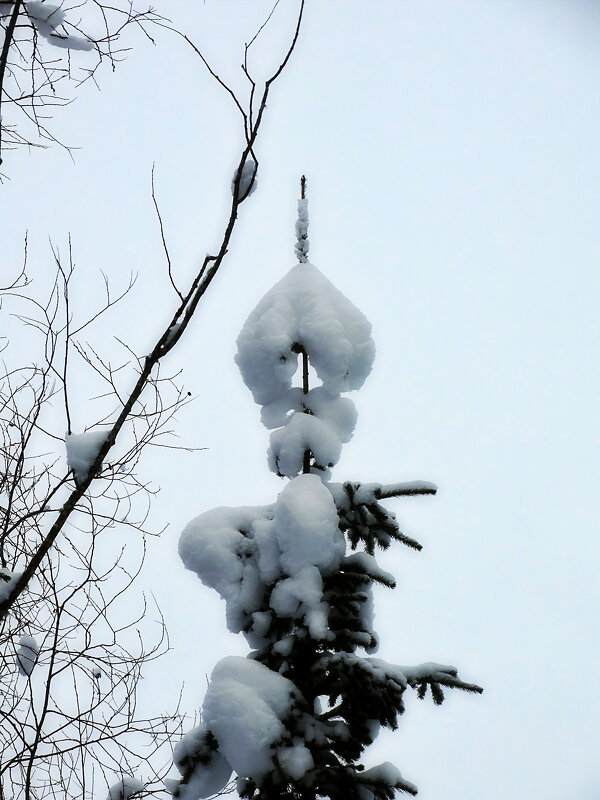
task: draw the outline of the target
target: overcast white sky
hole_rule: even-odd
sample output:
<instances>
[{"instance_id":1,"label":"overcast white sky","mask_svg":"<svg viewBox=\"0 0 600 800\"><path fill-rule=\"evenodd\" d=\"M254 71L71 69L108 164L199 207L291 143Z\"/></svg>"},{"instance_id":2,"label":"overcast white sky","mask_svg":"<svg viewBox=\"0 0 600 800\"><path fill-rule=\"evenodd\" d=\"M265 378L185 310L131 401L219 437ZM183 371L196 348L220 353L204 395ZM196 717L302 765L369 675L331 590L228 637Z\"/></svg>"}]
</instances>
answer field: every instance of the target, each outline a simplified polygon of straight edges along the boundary
<instances>
[{"instance_id":1,"label":"overcast white sky","mask_svg":"<svg viewBox=\"0 0 600 800\"><path fill-rule=\"evenodd\" d=\"M434 660L457 665L463 678L485 686L482 698L453 694L440 710L411 698L397 734L383 737L369 761L393 760L426 800L529 798L595 800L600 793L598 676L600 580L597 502L599 411L598 355L600 156L600 6L592 0L418 0L309 0L298 50L272 95L258 149L260 190L246 203L224 270L214 283L187 340L168 363L198 398L179 418L181 442L209 450L147 460L146 475L164 488L154 507L155 522L171 524L152 554L148 578L168 618L174 649L168 691L185 679L189 710L201 703L207 672L225 654L246 651L245 644L225 632L221 601L180 566L175 552L180 529L191 517L214 506L270 503L282 485L266 468L267 433L233 363L236 335L260 296L293 265L293 229L298 177L305 171L309 181L311 260L372 320L378 353L373 374L353 398L359 412L356 432L333 476L338 480L433 480L441 487L438 497L395 502L404 530L426 546L420 555L402 551L382 557L383 566L397 574L399 589L375 597L382 658L405 664ZM62 245L71 231L80 280L81 309L101 289L100 268L119 286L132 269L141 274L133 301L98 334L99 347L116 333L142 353L173 310L150 192L150 169L155 162L157 189L176 272L182 285L202 257L219 243L233 166L239 156L242 134L232 105L175 37L159 36L157 49L140 39L128 60L56 117L55 132L69 144L81 145L73 164L62 151L7 154L2 192L1 240L5 266L19 263L25 229L30 230L31 272L51 273L47 236ZM234 81L244 42L250 38L270 4L240 0L173 0L156 4L201 46L219 71ZM257 64L277 63L293 21L295 3L283 0L270 32L257 46ZM89 425L90 405L82 403L73 416L76 430ZM156 698L157 678L145 687Z\"/></svg>"}]
</instances>

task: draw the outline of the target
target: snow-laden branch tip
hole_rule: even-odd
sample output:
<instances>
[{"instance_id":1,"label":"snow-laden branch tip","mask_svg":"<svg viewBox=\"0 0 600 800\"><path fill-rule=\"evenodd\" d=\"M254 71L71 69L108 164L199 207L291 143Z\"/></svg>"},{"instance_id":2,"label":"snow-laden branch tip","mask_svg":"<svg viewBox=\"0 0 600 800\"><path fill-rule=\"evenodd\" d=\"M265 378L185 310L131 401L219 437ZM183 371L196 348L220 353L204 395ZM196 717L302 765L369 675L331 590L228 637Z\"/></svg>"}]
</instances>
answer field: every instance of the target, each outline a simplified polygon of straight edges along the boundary
<instances>
[{"instance_id":1,"label":"snow-laden branch tip","mask_svg":"<svg viewBox=\"0 0 600 800\"><path fill-rule=\"evenodd\" d=\"M308 256L310 241L308 238L308 226L309 222L308 211L308 202L306 198L302 198L298 200L298 217L295 226L296 238L295 249L295 253L300 263L306 263L308 260Z\"/></svg>"},{"instance_id":2,"label":"snow-laden branch tip","mask_svg":"<svg viewBox=\"0 0 600 800\"><path fill-rule=\"evenodd\" d=\"M431 482L420 480L382 485L375 489L375 496L382 499L395 497L406 496L425 495L429 494L433 495L437 493L438 489L437 485ZM369 485L362 485L362 489L368 488Z\"/></svg>"},{"instance_id":3,"label":"snow-laden branch tip","mask_svg":"<svg viewBox=\"0 0 600 800\"><path fill-rule=\"evenodd\" d=\"M249 316L238 338L236 360L244 381L253 394L255 402L262 404L272 402L288 390L297 367L297 350L300 346L307 352L311 363L323 385L332 394L359 389L371 371L375 355L375 349L371 334L371 325L363 314L313 265L308 263L295 266L266 293Z\"/></svg>"},{"instance_id":4,"label":"snow-laden branch tip","mask_svg":"<svg viewBox=\"0 0 600 800\"><path fill-rule=\"evenodd\" d=\"M384 762L359 774L357 781L363 789L367 790L366 794L361 793L361 796L374 798L376 796L374 792L368 790L381 786L385 787L390 786L399 791L414 795L418 793L417 786L411 782L404 779L398 768L389 762Z\"/></svg>"}]
</instances>

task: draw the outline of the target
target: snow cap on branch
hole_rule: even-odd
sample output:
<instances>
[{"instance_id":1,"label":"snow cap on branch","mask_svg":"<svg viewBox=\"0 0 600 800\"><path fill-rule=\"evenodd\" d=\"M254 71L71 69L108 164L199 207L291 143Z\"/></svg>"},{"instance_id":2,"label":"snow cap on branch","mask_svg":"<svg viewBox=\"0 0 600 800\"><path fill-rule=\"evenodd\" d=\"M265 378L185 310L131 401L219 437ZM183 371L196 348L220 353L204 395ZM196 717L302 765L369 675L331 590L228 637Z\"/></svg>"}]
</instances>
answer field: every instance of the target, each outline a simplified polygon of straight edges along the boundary
<instances>
[{"instance_id":1,"label":"snow cap on branch","mask_svg":"<svg viewBox=\"0 0 600 800\"><path fill-rule=\"evenodd\" d=\"M239 202L242 202L257 189L257 181L256 177L258 166L252 155L249 152L242 167L241 175L237 192L237 198ZM235 195L239 169L236 169L232 179L231 187L232 195Z\"/></svg>"},{"instance_id":2,"label":"snow cap on branch","mask_svg":"<svg viewBox=\"0 0 600 800\"><path fill-rule=\"evenodd\" d=\"M255 540L255 533L258 522L272 519L272 505L267 507L217 508L200 515L187 525L181 535L179 543L179 554L186 568L196 573L205 585L215 589L226 602L227 627L233 632L239 632L250 622L252 613L258 610L262 604L264 590L261 586L261 571L276 577L279 573L278 552L268 559L266 548L262 556Z\"/></svg>"},{"instance_id":3,"label":"snow cap on branch","mask_svg":"<svg viewBox=\"0 0 600 800\"><path fill-rule=\"evenodd\" d=\"M201 515L188 524L180 536L179 553L187 569L195 572L206 585L217 590L226 603L227 625L232 632L243 631L254 646L264 645L263 638L274 615L283 618L304 620L311 636L320 640L328 637L327 622L328 606L323 597L322 578L337 569L345 552L345 540L339 529L337 511L330 492L316 475L300 475L287 485L273 506L250 508L218 508Z\"/></svg>"},{"instance_id":4,"label":"snow cap on branch","mask_svg":"<svg viewBox=\"0 0 600 800\"><path fill-rule=\"evenodd\" d=\"M356 411L351 401L340 397L340 393L360 388L371 370L375 353L370 324L361 312L313 265L307 262L296 266L264 296L247 320L237 340L238 349L235 360L256 402L263 406L262 419L267 428L282 426L271 435L268 459L270 469L279 475L291 478L303 471L306 451L311 453L314 468L324 473L340 459L342 443L350 440L356 420ZM323 384L312 389L292 387L292 379L297 369L300 353L305 365L308 361Z\"/></svg>"},{"instance_id":5,"label":"snow cap on branch","mask_svg":"<svg viewBox=\"0 0 600 800\"><path fill-rule=\"evenodd\" d=\"M139 780L132 777L126 776L110 787L107 800L128 800L143 791L144 787L143 783Z\"/></svg>"},{"instance_id":6,"label":"snow cap on branch","mask_svg":"<svg viewBox=\"0 0 600 800\"><path fill-rule=\"evenodd\" d=\"M299 262L305 264L308 260L308 254L310 243L308 236L308 226L309 222L308 213L308 202L306 198L300 198L298 201L298 217L295 226L296 237L295 252Z\"/></svg>"},{"instance_id":7,"label":"snow cap on branch","mask_svg":"<svg viewBox=\"0 0 600 800\"><path fill-rule=\"evenodd\" d=\"M297 368L297 349L304 348L323 386L332 394L359 389L371 371L375 353L370 324L363 314L312 264L306 263L292 268L262 299L248 318L237 340L238 349L235 359L244 381L253 394L255 401L262 405L280 398L291 386L291 380Z\"/></svg>"},{"instance_id":8,"label":"snow cap on branch","mask_svg":"<svg viewBox=\"0 0 600 800\"><path fill-rule=\"evenodd\" d=\"M66 23L66 15L61 6L55 5L44 0L26 0L25 9L37 32L51 44L55 46L70 50L89 51L94 48L94 43L80 36L60 33L57 29Z\"/></svg>"},{"instance_id":9,"label":"snow cap on branch","mask_svg":"<svg viewBox=\"0 0 600 800\"><path fill-rule=\"evenodd\" d=\"M82 483L88 476L89 471L106 439L108 431L104 430L92 430L79 434L66 434L65 441L68 468L72 470L76 484Z\"/></svg>"},{"instance_id":10,"label":"snow cap on branch","mask_svg":"<svg viewBox=\"0 0 600 800\"><path fill-rule=\"evenodd\" d=\"M18 572L13 572L4 567L0 569L0 602L4 601L10 594L16 582L21 576L22 573Z\"/></svg>"},{"instance_id":11,"label":"snow cap on branch","mask_svg":"<svg viewBox=\"0 0 600 800\"><path fill-rule=\"evenodd\" d=\"M214 668L203 706L203 721L218 741L220 752L238 775L258 780L271 770L275 744L281 741L285 732L284 721L292 712L299 691L292 682L258 662L241 657L231 656L223 659Z\"/></svg>"},{"instance_id":12,"label":"snow cap on branch","mask_svg":"<svg viewBox=\"0 0 600 800\"><path fill-rule=\"evenodd\" d=\"M180 800L197 800L217 794L224 788L231 775L232 767L219 751L215 749L216 743L212 734L205 725L200 725L187 733L176 745L173 752L173 760L183 777L181 781L171 779L165 780L165 788Z\"/></svg>"},{"instance_id":13,"label":"snow cap on branch","mask_svg":"<svg viewBox=\"0 0 600 800\"><path fill-rule=\"evenodd\" d=\"M37 661L39 655L40 649L34 637L29 635L22 635L19 640L19 644L16 655L18 668L21 675L26 676L30 676Z\"/></svg>"},{"instance_id":14,"label":"snow cap on branch","mask_svg":"<svg viewBox=\"0 0 600 800\"><path fill-rule=\"evenodd\" d=\"M342 449L342 444L334 429L314 415L305 413L294 413L284 426L271 434L268 455L269 468L279 476L293 478L302 471L305 451L310 451L314 459L314 463L317 468L324 471L336 464L340 457Z\"/></svg>"}]
</instances>

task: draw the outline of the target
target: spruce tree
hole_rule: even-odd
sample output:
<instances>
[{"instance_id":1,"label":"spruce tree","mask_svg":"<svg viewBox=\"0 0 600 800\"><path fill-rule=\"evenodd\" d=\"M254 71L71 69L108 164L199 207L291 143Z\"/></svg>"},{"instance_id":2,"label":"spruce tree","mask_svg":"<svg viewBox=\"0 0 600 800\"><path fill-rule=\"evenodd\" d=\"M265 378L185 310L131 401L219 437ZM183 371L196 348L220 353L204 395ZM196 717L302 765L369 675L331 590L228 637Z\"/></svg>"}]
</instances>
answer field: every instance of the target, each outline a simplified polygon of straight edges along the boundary
<instances>
[{"instance_id":1,"label":"spruce tree","mask_svg":"<svg viewBox=\"0 0 600 800\"><path fill-rule=\"evenodd\" d=\"M334 800L390 800L397 791L416 794L417 789L389 762L366 770L360 758L382 727L395 729L404 710L403 696L408 687L440 704L444 700L443 686L481 693L479 686L460 681L454 667L433 663L401 668L369 655L379 647L373 627L372 590L374 582L394 589L394 577L379 567L374 553L397 542L420 551L421 545L401 532L395 514L383 507L382 499L436 493L435 485L420 481L387 485L331 481L330 471L340 457L342 444L350 439L357 418L353 402L341 394L360 388L370 371L375 353L369 321L308 261L308 217L303 178L296 230L297 265L266 294L249 317L239 337L236 362L261 411L263 425L272 430L268 454L270 469L289 481L271 506L215 509L199 516L184 529L178 548L184 564L225 599L228 628L244 634L252 649L247 658L227 657L215 666L203 705L202 724L187 734L175 748L174 759L182 777L168 785L174 796L187 800L202 799L221 790L235 772L239 797L265 800L330 798ZM309 386L309 366L321 384ZM301 385L292 385L300 361Z\"/></svg>"}]
</instances>

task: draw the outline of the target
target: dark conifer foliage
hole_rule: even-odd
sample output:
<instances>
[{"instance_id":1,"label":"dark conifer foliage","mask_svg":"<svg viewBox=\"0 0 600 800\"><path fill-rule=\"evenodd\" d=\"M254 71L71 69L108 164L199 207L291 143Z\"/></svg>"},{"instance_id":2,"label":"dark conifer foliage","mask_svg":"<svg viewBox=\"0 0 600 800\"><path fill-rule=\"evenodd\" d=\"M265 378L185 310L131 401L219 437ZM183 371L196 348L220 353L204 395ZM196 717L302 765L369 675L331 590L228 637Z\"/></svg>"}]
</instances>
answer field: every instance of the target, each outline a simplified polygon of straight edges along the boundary
<instances>
[{"instance_id":1,"label":"dark conifer foliage","mask_svg":"<svg viewBox=\"0 0 600 800\"><path fill-rule=\"evenodd\" d=\"M391 800L397 791L415 795L418 789L389 762L367 770L361 761L366 748L373 743L381 727L395 729L405 709L404 692L412 688L422 700L428 693L437 706L444 700L443 686L480 694L482 688L459 679L455 668L431 662L414 667L397 666L372 656L380 644L373 628L372 591L374 583L393 589L395 578L379 566L375 553L398 543L419 551L421 544L401 531L395 515L380 503L387 498L435 494L435 485L421 481L390 485L332 482L329 471L339 458L342 443L350 439L356 418L355 406L341 394L360 387L371 369L374 353L368 321L308 260L308 217L303 179L296 234L298 263L259 303L239 335L237 363L262 412L263 423L272 430L268 461L273 472L290 480L271 507L216 509L193 520L182 534L179 551L185 564L226 600L229 629L244 633L253 649L247 658L226 658L215 667L204 705L202 725L187 735L174 752L183 779L170 787L176 797L195 800L222 789L232 771L237 773L237 792L249 800L317 800ZM322 385L309 387L309 366L313 367ZM301 386L293 386L293 374L300 366Z\"/></svg>"}]
</instances>

